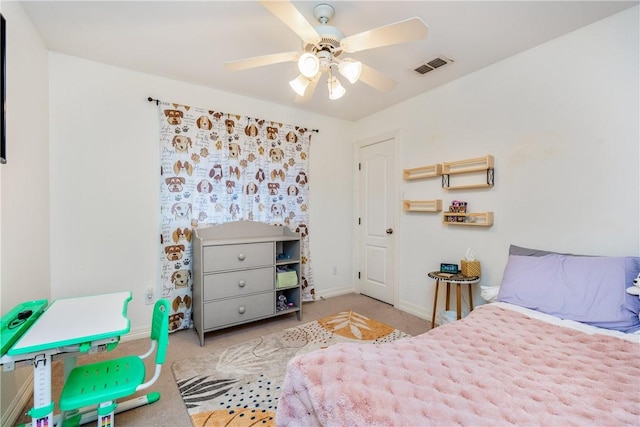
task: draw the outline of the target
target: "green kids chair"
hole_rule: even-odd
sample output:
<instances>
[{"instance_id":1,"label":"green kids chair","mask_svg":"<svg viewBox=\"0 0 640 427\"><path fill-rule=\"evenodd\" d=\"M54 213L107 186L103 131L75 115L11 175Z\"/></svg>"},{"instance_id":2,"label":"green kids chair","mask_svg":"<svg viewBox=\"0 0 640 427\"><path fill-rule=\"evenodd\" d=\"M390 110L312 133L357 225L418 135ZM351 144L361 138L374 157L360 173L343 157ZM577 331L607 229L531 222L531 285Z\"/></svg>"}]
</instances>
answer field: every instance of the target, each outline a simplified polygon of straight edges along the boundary
<instances>
[{"instance_id":1,"label":"green kids chair","mask_svg":"<svg viewBox=\"0 0 640 427\"><path fill-rule=\"evenodd\" d=\"M162 366L165 362L168 343L169 321L169 301L160 298L154 306L150 336L151 344L149 350L143 355L135 355L79 366L73 369L66 380L60 397L59 406L63 414L63 427L79 425L83 414L76 410L87 406L97 405L98 420L98 426L114 426L114 411L117 405L115 401L133 394L150 386L159 378ZM146 374L143 360L152 354L156 350L154 376L148 381L144 383ZM159 399L159 393L151 393L150 398L150 403ZM70 410L76 413L67 414ZM70 415L67 420L65 415Z\"/></svg>"}]
</instances>

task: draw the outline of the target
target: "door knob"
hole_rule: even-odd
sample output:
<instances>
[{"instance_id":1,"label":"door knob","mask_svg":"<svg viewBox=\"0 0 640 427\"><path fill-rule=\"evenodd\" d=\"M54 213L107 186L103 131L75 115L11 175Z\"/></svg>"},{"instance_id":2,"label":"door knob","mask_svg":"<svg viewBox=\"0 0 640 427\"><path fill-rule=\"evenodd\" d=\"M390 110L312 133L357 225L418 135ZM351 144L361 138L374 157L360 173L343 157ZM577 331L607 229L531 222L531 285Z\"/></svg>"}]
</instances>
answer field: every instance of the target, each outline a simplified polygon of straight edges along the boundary
<instances>
[{"instance_id":1,"label":"door knob","mask_svg":"<svg viewBox=\"0 0 640 427\"><path fill-rule=\"evenodd\" d=\"M393 234L393 230L392 228L388 228L386 231L386 233L390 235Z\"/></svg>"}]
</instances>

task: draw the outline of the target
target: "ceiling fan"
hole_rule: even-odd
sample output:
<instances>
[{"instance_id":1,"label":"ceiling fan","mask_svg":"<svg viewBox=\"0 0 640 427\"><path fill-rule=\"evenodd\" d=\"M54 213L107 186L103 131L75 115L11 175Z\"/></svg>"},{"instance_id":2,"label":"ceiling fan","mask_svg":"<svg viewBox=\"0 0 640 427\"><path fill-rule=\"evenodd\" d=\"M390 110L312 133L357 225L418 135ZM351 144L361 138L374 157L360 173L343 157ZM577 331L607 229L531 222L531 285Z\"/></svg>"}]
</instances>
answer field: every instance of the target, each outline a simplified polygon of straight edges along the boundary
<instances>
[{"instance_id":1,"label":"ceiling fan","mask_svg":"<svg viewBox=\"0 0 640 427\"><path fill-rule=\"evenodd\" d=\"M224 67L231 72L286 62L297 62L300 75L288 83L296 93L296 102L306 102L311 98L323 73L328 73L327 83L330 99L337 99L343 96L346 91L338 79L336 71L353 83L360 81L382 92L390 91L396 84L394 80L361 62L343 55L370 49L413 41L426 38L428 31L427 25L419 18L415 17L376 28L346 37L338 28L328 25L335 12L333 6L326 4L315 5L313 12L320 25L313 27L291 2L287 1L260 1L262 5L298 35L303 42L302 51L283 52L226 62Z\"/></svg>"}]
</instances>

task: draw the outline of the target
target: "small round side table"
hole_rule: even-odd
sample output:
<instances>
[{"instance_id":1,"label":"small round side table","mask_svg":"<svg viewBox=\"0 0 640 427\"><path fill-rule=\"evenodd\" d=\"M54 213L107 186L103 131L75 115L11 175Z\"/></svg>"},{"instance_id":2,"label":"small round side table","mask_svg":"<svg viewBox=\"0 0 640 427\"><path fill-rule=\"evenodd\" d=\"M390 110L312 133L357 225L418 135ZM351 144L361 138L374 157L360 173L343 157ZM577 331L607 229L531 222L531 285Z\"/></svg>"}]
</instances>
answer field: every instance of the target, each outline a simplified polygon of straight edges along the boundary
<instances>
[{"instance_id":1,"label":"small round side table","mask_svg":"<svg viewBox=\"0 0 640 427\"><path fill-rule=\"evenodd\" d=\"M468 277L461 274L442 273L438 271L434 271L427 274L428 276L436 281L436 285L434 297L434 304L432 318L432 328L435 327L435 318L436 314L439 285L441 281L446 283L446 303L445 310L449 311L450 305L450 284L456 284L456 307L457 319L461 320L461 285L468 285L470 310L473 310L472 290L471 285L480 282L480 276L472 276Z\"/></svg>"}]
</instances>

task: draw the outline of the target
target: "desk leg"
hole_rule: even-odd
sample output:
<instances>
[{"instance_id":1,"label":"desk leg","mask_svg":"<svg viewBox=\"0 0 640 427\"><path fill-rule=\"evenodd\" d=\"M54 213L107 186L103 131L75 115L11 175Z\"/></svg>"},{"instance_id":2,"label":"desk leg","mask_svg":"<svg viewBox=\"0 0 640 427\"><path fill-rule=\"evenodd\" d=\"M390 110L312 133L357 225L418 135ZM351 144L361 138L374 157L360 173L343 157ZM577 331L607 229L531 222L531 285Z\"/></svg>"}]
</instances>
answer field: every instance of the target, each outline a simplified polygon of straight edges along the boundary
<instances>
[{"instance_id":1,"label":"desk leg","mask_svg":"<svg viewBox=\"0 0 640 427\"><path fill-rule=\"evenodd\" d=\"M457 320L461 320L461 286L460 284L456 284L456 306Z\"/></svg>"},{"instance_id":2,"label":"desk leg","mask_svg":"<svg viewBox=\"0 0 640 427\"><path fill-rule=\"evenodd\" d=\"M474 307L473 306L472 288L472 286L470 285L468 285L469 293L469 300L470 310L468 311L472 311Z\"/></svg>"},{"instance_id":3,"label":"desk leg","mask_svg":"<svg viewBox=\"0 0 640 427\"><path fill-rule=\"evenodd\" d=\"M435 321L437 305L438 292L439 288L439 280L436 279L436 283L434 299L434 303L432 317L431 326L432 330L435 326Z\"/></svg>"},{"instance_id":4,"label":"desk leg","mask_svg":"<svg viewBox=\"0 0 640 427\"><path fill-rule=\"evenodd\" d=\"M47 354L37 355L33 362L34 368L34 407L28 412L32 419L32 427L53 427L53 414L54 404L51 400L51 366L52 360L51 355Z\"/></svg>"}]
</instances>

